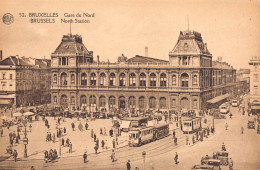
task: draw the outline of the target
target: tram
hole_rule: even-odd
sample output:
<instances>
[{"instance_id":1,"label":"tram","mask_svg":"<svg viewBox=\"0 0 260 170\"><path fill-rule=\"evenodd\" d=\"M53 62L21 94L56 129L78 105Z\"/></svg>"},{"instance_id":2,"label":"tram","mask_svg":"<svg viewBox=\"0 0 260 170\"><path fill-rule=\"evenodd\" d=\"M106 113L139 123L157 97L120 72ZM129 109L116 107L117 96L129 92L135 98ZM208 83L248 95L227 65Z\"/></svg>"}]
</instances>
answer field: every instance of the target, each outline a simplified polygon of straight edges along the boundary
<instances>
[{"instance_id":1,"label":"tram","mask_svg":"<svg viewBox=\"0 0 260 170\"><path fill-rule=\"evenodd\" d=\"M138 146L151 142L155 140L158 140L165 137L169 135L169 124L159 124L152 126L138 129L130 130L129 133L129 146Z\"/></svg>"},{"instance_id":2,"label":"tram","mask_svg":"<svg viewBox=\"0 0 260 170\"><path fill-rule=\"evenodd\" d=\"M183 117L181 123L181 129L183 132L184 133L189 133L187 134L193 133L197 131L200 131L202 127L201 122L201 117Z\"/></svg>"}]
</instances>

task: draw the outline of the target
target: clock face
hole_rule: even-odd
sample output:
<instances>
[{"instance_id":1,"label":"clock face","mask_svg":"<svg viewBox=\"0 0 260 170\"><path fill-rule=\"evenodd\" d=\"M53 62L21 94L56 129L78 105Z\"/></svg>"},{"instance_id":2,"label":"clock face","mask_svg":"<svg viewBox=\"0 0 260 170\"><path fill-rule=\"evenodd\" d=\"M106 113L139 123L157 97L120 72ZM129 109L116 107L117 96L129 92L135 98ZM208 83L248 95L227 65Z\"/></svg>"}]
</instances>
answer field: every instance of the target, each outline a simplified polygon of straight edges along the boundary
<instances>
[{"instance_id":1,"label":"clock face","mask_svg":"<svg viewBox=\"0 0 260 170\"><path fill-rule=\"evenodd\" d=\"M184 46L186 49L188 47L188 43L185 43Z\"/></svg>"}]
</instances>

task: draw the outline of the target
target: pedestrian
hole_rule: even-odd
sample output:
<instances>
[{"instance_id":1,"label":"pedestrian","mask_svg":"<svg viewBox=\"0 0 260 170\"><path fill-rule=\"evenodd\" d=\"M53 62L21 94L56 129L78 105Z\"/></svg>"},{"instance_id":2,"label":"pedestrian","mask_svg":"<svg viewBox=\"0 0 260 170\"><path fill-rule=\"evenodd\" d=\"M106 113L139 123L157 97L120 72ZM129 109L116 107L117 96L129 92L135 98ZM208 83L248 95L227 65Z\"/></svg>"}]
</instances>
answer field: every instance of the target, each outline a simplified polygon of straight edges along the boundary
<instances>
[{"instance_id":1,"label":"pedestrian","mask_svg":"<svg viewBox=\"0 0 260 170\"><path fill-rule=\"evenodd\" d=\"M107 136L106 129L104 126L104 136Z\"/></svg>"},{"instance_id":2,"label":"pedestrian","mask_svg":"<svg viewBox=\"0 0 260 170\"><path fill-rule=\"evenodd\" d=\"M17 160L17 158L18 154L16 150L14 150L13 155L15 163Z\"/></svg>"},{"instance_id":3,"label":"pedestrian","mask_svg":"<svg viewBox=\"0 0 260 170\"><path fill-rule=\"evenodd\" d=\"M113 139L112 144L113 144L113 148L115 148L115 139Z\"/></svg>"},{"instance_id":4,"label":"pedestrian","mask_svg":"<svg viewBox=\"0 0 260 170\"><path fill-rule=\"evenodd\" d=\"M243 126L241 126L241 134L243 134L244 130Z\"/></svg>"},{"instance_id":5,"label":"pedestrian","mask_svg":"<svg viewBox=\"0 0 260 170\"><path fill-rule=\"evenodd\" d=\"M66 128L64 126L64 134L66 134Z\"/></svg>"},{"instance_id":6,"label":"pedestrian","mask_svg":"<svg viewBox=\"0 0 260 170\"><path fill-rule=\"evenodd\" d=\"M177 137L175 137L174 142L175 145L177 145Z\"/></svg>"},{"instance_id":7,"label":"pedestrian","mask_svg":"<svg viewBox=\"0 0 260 170\"><path fill-rule=\"evenodd\" d=\"M59 130L57 128L57 137L59 137Z\"/></svg>"},{"instance_id":8,"label":"pedestrian","mask_svg":"<svg viewBox=\"0 0 260 170\"><path fill-rule=\"evenodd\" d=\"M173 138L175 138L175 130L173 130Z\"/></svg>"},{"instance_id":9,"label":"pedestrian","mask_svg":"<svg viewBox=\"0 0 260 170\"><path fill-rule=\"evenodd\" d=\"M64 138L62 138L62 142L61 146L64 146L64 142L65 142Z\"/></svg>"},{"instance_id":10,"label":"pedestrian","mask_svg":"<svg viewBox=\"0 0 260 170\"><path fill-rule=\"evenodd\" d=\"M114 150L112 150L111 157L112 162L116 161L115 160L115 154Z\"/></svg>"},{"instance_id":11,"label":"pedestrian","mask_svg":"<svg viewBox=\"0 0 260 170\"><path fill-rule=\"evenodd\" d=\"M226 151L226 148L224 142L222 144L222 151Z\"/></svg>"},{"instance_id":12,"label":"pedestrian","mask_svg":"<svg viewBox=\"0 0 260 170\"><path fill-rule=\"evenodd\" d=\"M98 149L97 145L95 145L94 150L95 150L95 154L99 153L98 152L97 153Z\"/></svg>"},{"instance_id":13,"label":"pedestrian","mask_svg":"<svg viewBox=\"0 0 260 170\"><path fill-rule=\"evenodd\" d=\"M85 126L85 130L89 129L88 128L88 123L86 123Z\"/></svg>"},{"instance_id":14,"label":"pedestrian","mask_svg":"<svg viewBox=\"0 0 260 170\"><path fill-rule=\"evenodd\" d=\"M83 155L84 163L88 162L87 161L87 155L86 151Z\"/></svg>"},{"instance_id":15,"label":"pedestrian","mask_svg":"<svg viewBox=\"0 0 260 170\"><path fill-rule=\"evenodd\" d=\"M228 128L228 124L226 122L225 127L227 131Z\"/></svg>"},{"instance_id":16,"label":"pedestrian","mask_svg":"<svg viewBox=\"0 0 260 170\"><path fill-rule=\"evenodd\" d=\"M103 148L104 150L105 143L103 139L101 142L102 149Z\"/></svg>"},{"instance_id":17,"label":"pedestrian","mask_svg":"<svg viewBox=\"0 0 260 170\"><path fill-rule=\"evenodd\" d=\"M109 134L111 138L113 135L113 129L110 129Z\"/></svg>"},{"instance_id":18,"label":"pedestrian","mask_svg":"<svg viewBox=\"0 0 260 170\"><path fill-rule=\"evenodd\" d=\"M53 133L53 137L52 140L53 138L53 143L55 143L55 133Z\"/></svg>"},{"instance_id":19,"label":"pedestrian","mask_svg":"<svg viewBox=\"0 0 260 170\"><path fill-rule=\"evenodd\" d=\"M69 148L69 153L72 153L72 143L70 141Z\"/></svg>"},{"instance_id":20,"label":"pedestrian","mask_svg":"<svg viewBox=\"0 0 260 170\"><path fill-rule=\"evenodd\" d=\"M116 145L118 145L119 144L118 139L118 135L116 135Z\"/></svg>"},{"instance_id":21,"label":"pedestrian","mask_svg":"<svg viewBox=\"0 0 260 170\"><path fill-rule=\"evenodd\" d=\"M189 139L187 135L186 138L186 145L189 145Z\"/></svg>"},{"instance_id":22,"label":"pedestrian","mask_svg":"<svg viewBox=\"0 0 260 170\"><path fill-rule=\"evenodd\" d=\"M178 161L178 155L176 151L176 154L174 158L175 162L175 164L176 164L180 163Z\"/></svg>"},{"instance_id":23,"label":"pedestrian","mask_svg":"<svg viewBox=\"0 0 260 170\"><path fill-rule=\"evenodd\" d=\"M195 142L195 136L193 134L192 139L193 145Z\"/></svg>"},{"instance_id":24,"label":"pedestrian","mask_svg":"<svg viewBox=\"0 0 260 170\"><path fill-rule=\"evenodd\" d=\"M100 128L100 135L103 135L102 128Z\"/></svg>"},{"instance_id":25,"label":"pedestrian","mask_svg":"<svg viewBox=\"0 0 260 170\"><path fill-rule=\"evenodd\" d=\"M1 127L1 138L3 135L3 129Z\"/></svg>"},{"instance_id":26,"label":"pedestrian","mask_svg":"<svg viewBox=\"0 0 260 170\"><path fill-rule=\"evenodd\" d=\"M34 166L31 166L31 170L35 170Z\"/></svg>"},{"instance_id":27,"label":"pedestrian","mask_svg":"<svg viewBox=\"0 0 260 170\"><path fill-rule=\"evenodd\" d=\"M96 142L96 135L95 132L93 138L94 136L94 142Z\"/></svg>"},{"instance_id":28,"label":"pedestrian","mask_svg":"<svg viewBox=\"0 0 260 170\"><path fill-rule=\"evenodd\" d=\"M19 139L17 135L16 140L16 142L14 143L19 144Z\"/></svg>"},{"instance_id":29,"label":"pedestrian","mask_svg":"<svg viewBox=\"0 0 260 170\"><path fill-rule=\"evenodd\" d=\"M71 125L74 132L75 125L72 121Z\"/></svg>"},{"instance_id":30,"label":"pedestrian","mask_svg":"<svg viewBox=\"0 0 260 170\"><path fill-rule=\"evenodd\" d=\"M230 158L229 163L229 170L233 170L233 162L232 158Z\"/></svg>"},{"instance_id":31,"label":"pedestrian","mask_svg":"<svg viewBox=\"0 0 260 170\"><path fill-rule=\"evenodd\" d=\"M130 161L129 159L126 165L127 166L127 170L130 170L131 168Z\"/></svg>"},{"instance_id":32,"label":"pedestrian","mask_svg":"<svg viewBox=\"0 0 260 170\"><path fill-rule=\"evenodd\" d=\"M99 147L99 139L97 137L96 142L98 149Z\"/></svg>"},{"instance_id":33,"label":"pedestrian","mask_svg":"<svg viewBox=\"0 0 260 170\"><path fill-rule=\"evenodd\" d=\"M10 139L10 145L13 146L13 139Z\"/></svg>"}]
</instances>

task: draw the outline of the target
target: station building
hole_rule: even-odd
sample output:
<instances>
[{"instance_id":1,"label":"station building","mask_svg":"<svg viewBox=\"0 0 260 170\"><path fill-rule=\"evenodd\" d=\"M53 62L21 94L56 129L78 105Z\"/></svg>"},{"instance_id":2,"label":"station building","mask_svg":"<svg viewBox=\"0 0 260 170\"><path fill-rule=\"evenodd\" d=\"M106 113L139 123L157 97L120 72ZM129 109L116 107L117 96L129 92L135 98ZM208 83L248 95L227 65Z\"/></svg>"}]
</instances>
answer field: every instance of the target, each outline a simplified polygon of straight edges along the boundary
<instances>
[{"instance_id":1,"label":"station building","mask_svg":"<svg viewBox=\"0 0 260 170\"><path fill-rule=\"evenodd\" d=\"M85 109L92 112L105 110L122 109L130 111L138 111L165 109L180 110L185 109L199 110L204 109L211 105L222 101L236 94L236 70L231 66L220 59L217 61L212 61L212 55L208 49L207 44L203 42L201 34L195 31L181 31L176 46L169 52L169 60L165 60L137 55L131 58L128 58L122 54L115 63L105 62L101 62L98 55L95 61L93 57L93 52L88 50L83 43L81 36L72 34L64 35L60 43L56 49L51 55L51 72L52 76L51 95L52 105L73 109Z\"/></svg>"}]
</instances>

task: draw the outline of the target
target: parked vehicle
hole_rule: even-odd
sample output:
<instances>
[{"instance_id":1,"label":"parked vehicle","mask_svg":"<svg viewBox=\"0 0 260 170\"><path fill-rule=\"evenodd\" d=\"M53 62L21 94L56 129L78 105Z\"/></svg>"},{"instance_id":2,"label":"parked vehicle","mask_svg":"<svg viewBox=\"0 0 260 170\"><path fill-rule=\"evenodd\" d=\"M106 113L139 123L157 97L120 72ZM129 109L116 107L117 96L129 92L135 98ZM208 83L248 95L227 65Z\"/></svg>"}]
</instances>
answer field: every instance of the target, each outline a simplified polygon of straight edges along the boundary
<instances>
[{"instance_id":1,"label":"parked vehicle","mask_svg":"<svg viewBox=\"0 0 260 170\"><path fill-rule=\"evenodd\" d=\"M214 110L214 112L212 114L213 118L216 119L226 119L226 116L222 114L221 114L219 109L218 109Z\"/></svg>"},{"instance_id":2,"label":"parked vehicle","mask_svg":"<svg viewBox=\"0 0 260 170\"><path fill-rule=\"evenodd\" d=\"M238 107L240 105L240 101L238 100L232 100L232 107Z\"/></svg>"},{"instance_id":3,"label":"parked vehicle","mask_svg":"<svg viewBox=\"0 0 260 170\"><path fill-rule=\"evenodd\" d=\"M248 120L248 129L255 129L255 125L254 121L252 121Z\"/></svg>"},{"instance_id":4,"label":"parked vehicle","mask_svg":"<svg viewBox=\"0 0 260 170\"><path fill-rule=\"evenodd\" d=\"M229 152L225 151L219 151L221 152L216 152L215 157L217 157L213 159L217 159L221 161L220 164L223 165L227 166L228 164L228 160Z\"/></svg>"},{"instance_id":5,"label":"parked vehicle","mask_svg":"<svg viewBox=\"0 0 260 170\"><path fill-rule=\"evenodd\" d=\"M209 170L214 170L214 166L210 165L195 165L191 168L193 169L202 170L206 169Z\"/></svg>"},{"instance_id":6,"label":"parked vehicle","mask_svg":"<svg viewBox=\"0 0 260 170\"><path fill-rule=\"evenodd\" d=\"M221 167L221 161L217 159L208 159L204 161L203 164L204 166L204 164L207 165L213 166L213 169L216 170L221 170L220 165Z\"/></svg>"},{"instance_id":7,"label":"parked vehicle","mask_svg":"<svg viewBox=\"0 0 260 170\"><path fill-rule=\"evenodd\" d=\"M181 122L181 129L183 132L184 133L189 133L187 134L193 133L197 131L200 131L202 127L201 122L201 117L182 117Z\"/></svg>"}]
</instances>

